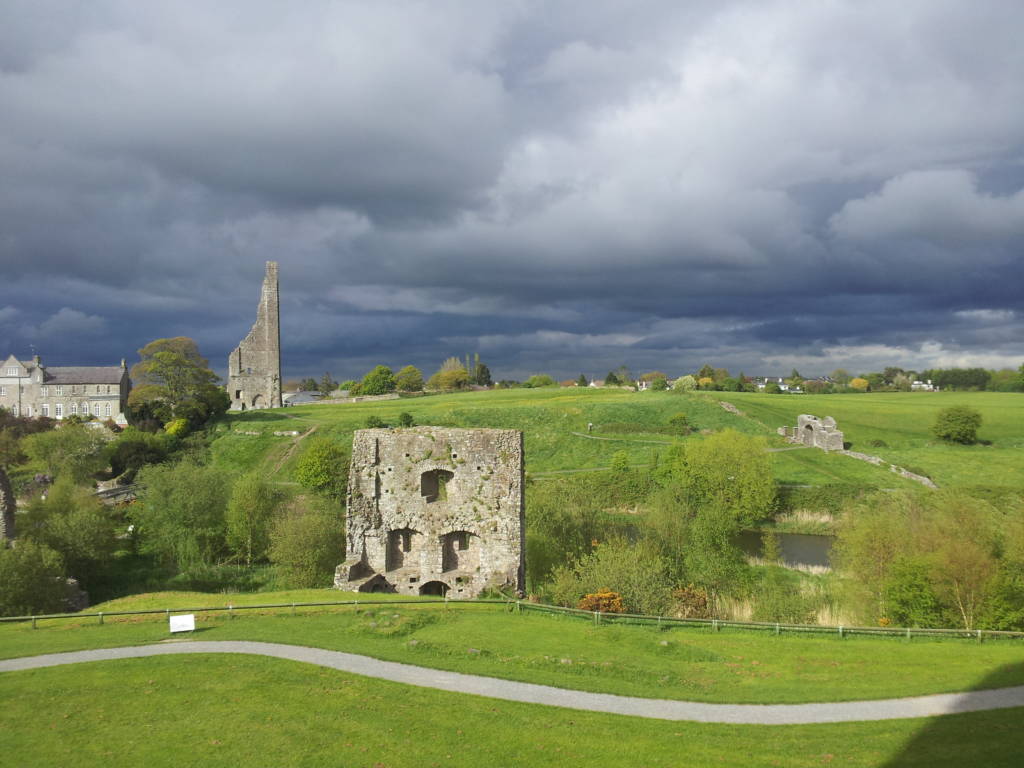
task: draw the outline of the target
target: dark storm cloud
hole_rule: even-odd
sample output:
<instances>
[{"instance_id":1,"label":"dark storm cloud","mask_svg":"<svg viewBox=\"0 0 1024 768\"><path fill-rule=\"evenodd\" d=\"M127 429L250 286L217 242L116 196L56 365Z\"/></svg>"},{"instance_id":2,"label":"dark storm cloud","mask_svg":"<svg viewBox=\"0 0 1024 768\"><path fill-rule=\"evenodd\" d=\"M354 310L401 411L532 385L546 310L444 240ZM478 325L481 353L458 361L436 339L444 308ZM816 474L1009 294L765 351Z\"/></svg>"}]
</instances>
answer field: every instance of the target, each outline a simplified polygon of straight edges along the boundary
<instances>
[{"instance_id":1,"label":"dark storm cloud","mask_svg":"<svg viewBox=\"0 0 1024 768\"><path fill-rule=\"evenodd\" d=\"M89 3L8 2L0 13L0 351L27 355L31 344L52 363L109 363L158 336L193 335L218 367L252 321L264 260L280 261L285 374L358 375L377 362L434 369L445 356L479 350L498 376L602 374L620 364L681 374L707 361L752 373L945 365L1019 365L1024 358L1024 132L1024 53L1017 39L1024 12L1014 3L988 3L983 13L958 3L603 3L309 2L298 9L278 2L146 4L111 0Z\"/></svg>"}]
</instances>

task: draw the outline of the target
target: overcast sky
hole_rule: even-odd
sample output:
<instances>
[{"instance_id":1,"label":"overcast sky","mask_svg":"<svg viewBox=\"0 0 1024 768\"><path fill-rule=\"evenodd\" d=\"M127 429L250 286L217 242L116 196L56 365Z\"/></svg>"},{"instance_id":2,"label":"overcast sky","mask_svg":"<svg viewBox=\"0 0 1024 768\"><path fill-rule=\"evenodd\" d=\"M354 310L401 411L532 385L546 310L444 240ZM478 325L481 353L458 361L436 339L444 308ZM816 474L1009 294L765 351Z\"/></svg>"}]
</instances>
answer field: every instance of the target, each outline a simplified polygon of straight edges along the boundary
<instances>
[{"instance_id":1,"label":"overcast sky","mask_svg":"<svg viewBox=\"0 0 1024 768\"><path fill-rule=\"evenodd\" d=\"M40 353L48 364L111 364L157 337L192 335L218 371L253 321L266 260L280 262L283 361L285 378L330 371L340 378L360 376L374 364L417 364L429 375L446 356L478 351L497 377L602 375L619 365L680 375L706 362L751 374L876 370L886 365L1018 367L1024 360L1024 9L1020 0L857 2L480 2L208 2L1 0L0 5L0 356Z\"/></svg>"}]
</instances>

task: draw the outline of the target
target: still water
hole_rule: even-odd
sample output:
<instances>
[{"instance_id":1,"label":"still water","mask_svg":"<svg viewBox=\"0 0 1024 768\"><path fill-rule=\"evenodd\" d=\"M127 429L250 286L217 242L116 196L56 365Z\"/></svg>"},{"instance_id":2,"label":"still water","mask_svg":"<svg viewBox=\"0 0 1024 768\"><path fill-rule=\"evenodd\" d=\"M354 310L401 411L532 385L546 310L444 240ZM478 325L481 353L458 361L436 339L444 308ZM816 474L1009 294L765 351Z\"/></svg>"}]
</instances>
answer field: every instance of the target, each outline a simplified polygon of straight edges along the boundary
<instances>
[{"instance_id":1,"label":"still water","mask_svg":"<svg viewBox=\"0 0 1024 768\"><path fill-rule=\"evenodd\" d=\"M786 566L792 568L831 568L830 556L834 537L827 535L819 535L784 533L778 533L783 562ZM745 531L740 534L739 545L747 555L760 557L762 554L762 533L758 531Z\"/></svg>"}]
</instances>

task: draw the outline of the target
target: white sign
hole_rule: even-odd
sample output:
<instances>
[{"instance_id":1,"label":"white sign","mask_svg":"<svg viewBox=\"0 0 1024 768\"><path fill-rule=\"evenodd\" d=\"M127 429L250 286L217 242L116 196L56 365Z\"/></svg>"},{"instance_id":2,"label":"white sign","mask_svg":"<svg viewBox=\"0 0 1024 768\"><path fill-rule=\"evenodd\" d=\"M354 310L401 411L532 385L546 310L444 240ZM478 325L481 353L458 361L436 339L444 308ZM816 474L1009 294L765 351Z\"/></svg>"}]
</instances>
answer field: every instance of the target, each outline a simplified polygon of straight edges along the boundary
<instances>
[{"instance_id":1,"label":"white sign","mask_svg":"<svg viewBox=\"0 0 1024 768\"><path fill-rule=\"evenodd\" d=\"M170 616L169 619L171 633L189 631L195 631L195 618L193 614L186 615Z\"/></svg>"}]
</instances>

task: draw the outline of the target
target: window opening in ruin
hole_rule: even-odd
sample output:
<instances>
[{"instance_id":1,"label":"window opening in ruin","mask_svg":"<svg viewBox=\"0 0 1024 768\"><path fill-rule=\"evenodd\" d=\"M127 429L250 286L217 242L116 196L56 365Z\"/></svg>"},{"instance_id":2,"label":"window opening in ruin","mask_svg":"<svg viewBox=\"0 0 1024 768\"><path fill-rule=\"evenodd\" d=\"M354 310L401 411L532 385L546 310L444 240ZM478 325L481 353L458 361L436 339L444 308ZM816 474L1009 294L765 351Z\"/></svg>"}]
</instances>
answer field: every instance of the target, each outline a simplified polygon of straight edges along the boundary
<instances>
[{"instance_id":1,"label":"window opening in ruin","mask_svg":"<svg viewBox=\"0 0 1024 768\"><path fill-rule=\"evenodd\" d=\"M422 596L444 596L449 590L449 586L443 582L437 581L431 581L423 584L419 589L419 594Z\"/></svg>"},{"instance_id":2,"label":"window opening in ruin","mask_svg":"<svg viewBox=\"0 0 1024 768\"><path fill-rule=\"evenodd\" d=\"M235 400L242 399L242 391L240 390L236 390L235 393Z\"/></svg>"},{"instance_id":3,"label":"window opening in ruin","mask_svg":"<svg viewBox=\"0 0 1024 768\"><path fill-rule=\"evenodd\" d=\"M447 572L472 567L473 562L465 559L460 553L469 553L472 533L467 531L455 531L444 534L441 538L442 558L442 571Z\"/></svg>"},{"instance_id":4,"label":"window opening in ruin","mask_svg":"<svg viewBox=\"0 0 1024 768\"><path fill-rule=\"evenodd\" d=\"M808 424L804 428L803 441L805 445L813 445L814 441L814 431L812 425Z\"/></svg>"},{"instance_id":5,"label":"window opening in ruin","mask_svg":"<svg viewBox=\"0 0 1024 768\"><path fill-rule=\"evenodd\" d=\"M437 469L422 473L421 478L421 496L425 498L428 503L447 500L447 484L453 477L453 473L447 470Z\"/></svg>"},{"instance_id":6,"label":"window opening in ruin","mask_svg":"<svg viewBox=\"0 0 1024 768\"><path fill-rule=\"evenodd\" d=\"M406 563L406 555L413 552L416 544L415 537L419 532L409 528L392 530L388 534L388 542L386 554L386 570L391 571L403 567Z\"/></svg>"}]
</instances>

